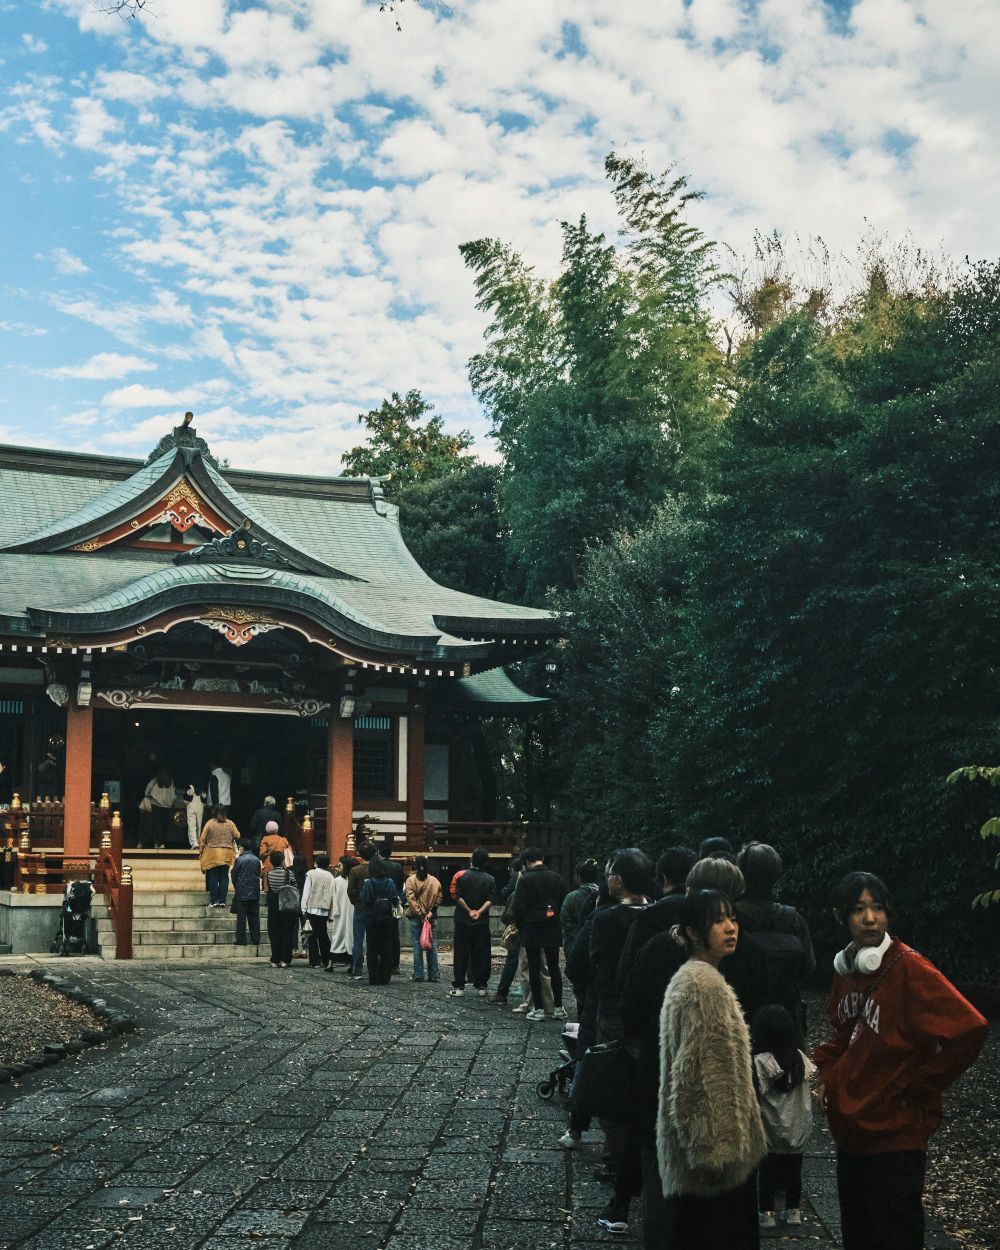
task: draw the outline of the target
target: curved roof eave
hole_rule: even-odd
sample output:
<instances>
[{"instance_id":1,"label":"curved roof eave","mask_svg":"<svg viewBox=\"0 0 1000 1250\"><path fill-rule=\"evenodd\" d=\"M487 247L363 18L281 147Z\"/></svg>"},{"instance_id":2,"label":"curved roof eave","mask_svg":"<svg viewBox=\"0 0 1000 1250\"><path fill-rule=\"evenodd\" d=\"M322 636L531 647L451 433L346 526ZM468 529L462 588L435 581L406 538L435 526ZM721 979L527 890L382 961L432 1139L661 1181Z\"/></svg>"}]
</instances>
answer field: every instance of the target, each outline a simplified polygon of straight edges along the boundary
<instances>
[{"instance_id":1,"label":"curved roof eave","mask_svg":"<svg viewBox=\"0 0 1000 1250\"><path fill-rule=\"evenodd\" d=\"M109 634L141 624L171 609L201 606L207 611L223 599L240 606L298 613L347 642L378 652L415 655L431 659L473 660L487 653L482 645L440 633L402 633L385 630L379 623L292 573L269 569L252 574L223 565L184 565L160 569L116 591L70 608L48 609L28 606L27 617L33 629L86 636Z\"/></svg>"}]
</instances>

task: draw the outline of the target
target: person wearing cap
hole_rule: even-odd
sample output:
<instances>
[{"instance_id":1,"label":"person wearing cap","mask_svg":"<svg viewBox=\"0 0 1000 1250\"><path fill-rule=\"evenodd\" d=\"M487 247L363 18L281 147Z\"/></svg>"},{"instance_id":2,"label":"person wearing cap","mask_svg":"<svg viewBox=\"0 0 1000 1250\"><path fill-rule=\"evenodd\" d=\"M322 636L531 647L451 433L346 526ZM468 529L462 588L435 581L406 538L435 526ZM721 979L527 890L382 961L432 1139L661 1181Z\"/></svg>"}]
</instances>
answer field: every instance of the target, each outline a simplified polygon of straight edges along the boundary
<instances>
[{"instance_id":1,"label":"person wearing cap","mask_svg":"<svg viewBox=\"0 0 1000 1250\"><path fill-rule=\"evenodd\" d=\"M262 872L266 877L266 871L270 866L269 858L272 851L282 852L287 866L291 868L292 858L292 850L290 842L280 832L278 822L272 819L266 823L264 836L261 841L258 856L262 865Z\"/></svg>"}]
</instances>

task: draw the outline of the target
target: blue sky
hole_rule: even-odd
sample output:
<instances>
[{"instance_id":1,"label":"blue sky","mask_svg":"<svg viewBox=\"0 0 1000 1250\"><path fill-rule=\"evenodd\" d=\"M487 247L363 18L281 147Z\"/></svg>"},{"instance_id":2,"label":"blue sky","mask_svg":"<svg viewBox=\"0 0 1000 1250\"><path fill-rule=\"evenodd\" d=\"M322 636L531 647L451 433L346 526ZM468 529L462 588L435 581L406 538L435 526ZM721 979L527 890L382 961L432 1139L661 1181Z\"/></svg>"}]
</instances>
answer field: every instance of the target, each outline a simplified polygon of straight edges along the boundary
<instances>
[{"instance_id":1,"label":"blue sky","mask_svg":"<svg viewBox=\"0 0 1000 1250\"><path fill-rule=\"evenodd\" d=\"M0 196L0 441L143 456L187 408L216 451L238 466L332 473L359 435L355 417L394 390L420 389L454 427L470 427L487 455L486 422L467 388L466 363L481 341L482 325L457 248L465 240L491 234L510 241L547 275L558 259L558 221L585 212L600 226L615 229L601 164L609 149L641 154L657 169L673 161L707 197L698 207L698 225L743 256L757 230L824 239L833 252L850 254L867 229L960 257L997 256L1000 8L990 0L658 0L467 0L453 6L405 0L400 34L374 0L153 0L140 22L101 14L95 0L0 1L0 145L4 174Z\"/></svg>"}]
</instances>

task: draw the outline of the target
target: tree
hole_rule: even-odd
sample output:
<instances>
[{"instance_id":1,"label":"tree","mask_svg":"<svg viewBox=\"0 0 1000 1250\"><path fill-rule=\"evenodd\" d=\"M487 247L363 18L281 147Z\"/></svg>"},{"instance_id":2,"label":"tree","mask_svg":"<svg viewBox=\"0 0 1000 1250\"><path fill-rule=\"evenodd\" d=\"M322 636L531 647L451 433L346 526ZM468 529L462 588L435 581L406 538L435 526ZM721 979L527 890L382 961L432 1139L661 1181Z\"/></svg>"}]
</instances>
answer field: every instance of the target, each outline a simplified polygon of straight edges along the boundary
<instances>
[{"instance_id":1,"label":"tree","mask_svg":"<svg viewBox=\"0 0 1000 1250\"><path fill-rule=\"evenodd\" d=\"M458 590L491 598L507 598L506 578L508 558L506 549L509 536L501 523L498 493L500 472L497 466L470 461L444 477L414 483L400 491L398 497L401 530L408 547L420 564L436 581Z\"/></svg>"},{"instance_id":2,"label":"tree","mask_svg":"<svg viewBox=\"0 0 1000 1250\"><path fill-rule=\"evenodd\" d=\"M377 408L359 416L358 421L368 430L368 441L351 449L341 457L345 475L381 477L388 476L384 492L393 501L404 488L415 483L433 481L468 465L475 458L464 453L474 440L466 429L452 435L444 431L441 416L430 416L434 406L424 400L419 391L410 389L403 398L396 391Z\"/></svg>"},{"instance_id":3,"label":"tree","mask_svg":"<svg viewBox=\"0 0 1000 1250\"><path fill-rule=\"evenodd\" d=\"M967 782L985 781L992 787L1000 786L1000 766L964 766L950 773L946 779L948 784ZM986 908L993 904L1000 904L1000 889L988 889L976 895L972 900L972 907ZM981 825L980 837L984 840L1000 837L1000 818L992 816ZM994 859L994 871L1000 871L1000 853Z\"/></svg>"},{"instance_id":4,"label":"tree","mask_svg":"<svg viewBox=\"0 0 1000 1250\"><path fill-rule=\"evenodd\" d=\"M962 801L938 782L955 759L983 757L994 743L1000 679L994 659L1000 604L996 572L996 484L1000 477L1000 300L1000 273L981 267L952 289L921 281L900 287L888 265L875 262L858 294L827 318L797 310L778 318L745 348L736 378L738 399L706 466L709 489L687 507L686 589L673 664L679 694L665 702L651 731L659 792L669 800L675 826L693 839L707 832L771 839L786 853L789 889L816 916L826 915L829 884L845 869L864 865L887 874L900 896L906 934L958 970L977 948L974 931L954 918L953 898L971 894L975 872Z\"/></svg>"},{"instance_id":5,"label":"tree","mask_svg":"<svg viewBox=\"0 0 1000 1250\"><path fill-rule=\"evenodd\" d=\"M522 594L536 602L549 590L578 586L588 545L638 527L653 514L669 490L681 487L696 470L700 446L715 430L725 409L724 359L715 342L707 297L721 278L713 259L714 248L684 217L696 196L681 178L651 176L641 163L610 155L605 166L624 226L619 247L591 229L586 219L563 225L562 273L552 283L537 279L521 257L500 241L485 239L463 244L460 252L475 277L477 306L491 315L485 348L469 362L472 388L487 410L504 462L501 497Z\"/></svg>"}]
</instances>

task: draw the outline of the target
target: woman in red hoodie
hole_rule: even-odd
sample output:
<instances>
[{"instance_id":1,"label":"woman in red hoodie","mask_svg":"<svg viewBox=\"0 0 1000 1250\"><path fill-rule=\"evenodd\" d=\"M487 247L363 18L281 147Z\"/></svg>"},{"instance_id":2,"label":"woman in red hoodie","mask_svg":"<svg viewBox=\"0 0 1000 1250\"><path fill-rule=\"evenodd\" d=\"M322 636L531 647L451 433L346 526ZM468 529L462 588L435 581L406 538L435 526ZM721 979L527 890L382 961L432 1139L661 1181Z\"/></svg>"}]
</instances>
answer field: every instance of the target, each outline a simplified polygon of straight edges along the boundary
<instances>
[{"instance_id":1,"label":"woman in red hoodie","mask_svg":"<svg viewBox=\"0 0 1000 1250\"><path fill-rule=\"evenodd\" d=\"M853 872L842 880L836 892L835 919L849 931L850 945L836 956L830 1008L833 1036L812 1055L819 1071L818 1099L828 1114L830 1129L838 1147L837 1177L844 1250L922 1250L924 1242L923 1186L928 1140L942 1119L942 1093L977 1058L987 1036L987 1021L924 957L888 934L889 900L885 885L871 873Z\"/></svg>"}]
</instances>

